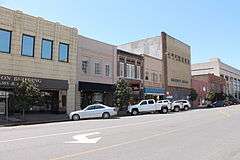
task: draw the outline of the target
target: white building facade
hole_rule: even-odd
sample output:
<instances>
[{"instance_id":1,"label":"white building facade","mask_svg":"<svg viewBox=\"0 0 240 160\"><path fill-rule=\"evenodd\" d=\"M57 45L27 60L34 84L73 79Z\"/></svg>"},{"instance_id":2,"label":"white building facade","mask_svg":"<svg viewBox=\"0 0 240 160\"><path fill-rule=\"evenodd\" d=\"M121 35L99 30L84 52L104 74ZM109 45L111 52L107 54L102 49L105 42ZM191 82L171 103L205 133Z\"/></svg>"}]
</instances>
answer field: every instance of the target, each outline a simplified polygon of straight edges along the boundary
<instances>
[{"instance_id":1,"label":"white building facade","mask_svg":"<svg viewBox=\"0 0 240 160\"><path fill-rule=\"evenodd\" d=\"M213 58L215 59L210 59L210 61L208 62L194 64L193 63L191 68L192 72L192 75L201 75L211 73L217 76L219 76L223 77L226 81L227 82L225 92L226 94L231 95L236 98L239 99L240 99L240 70L233 67L222 62L221 61L219 58Z\"/></svg>"}]
</instances>

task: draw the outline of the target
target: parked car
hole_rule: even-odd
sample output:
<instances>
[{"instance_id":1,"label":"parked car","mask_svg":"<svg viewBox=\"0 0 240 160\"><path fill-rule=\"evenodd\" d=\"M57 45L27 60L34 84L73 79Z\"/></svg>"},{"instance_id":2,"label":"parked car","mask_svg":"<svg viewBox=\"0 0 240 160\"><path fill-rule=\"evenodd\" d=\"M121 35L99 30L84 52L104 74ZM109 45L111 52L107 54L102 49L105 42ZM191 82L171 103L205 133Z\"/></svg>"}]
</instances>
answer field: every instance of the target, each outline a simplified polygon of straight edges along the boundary
<instances>
[{"instance_id":1,"label":"parked car","mask_svg":"<svg viewBox=\"0 0 240 160\"><path fill-rule=\"evenodd\" d=\"M165 102L161 103L159 103L163 101L160 101L156 103L154 99L150 99L148 100L143 100L139 103L135 105L128 106L128 112L132 114L130 115L136 115L140 113L149 112L156 112L156 111L160 113L160 112L162 113L166 113L168 112L170 108L169 105L169 101L166 100Z\"/></svg>"},{"instance_id":2,"label":"parked car","mask_svg":"<svg viewBox=\"0 0 240 160\"><path fill-rule=\"evenodd\" d=\"M231 101L229 100L225 100L227 101L224 101L224 106L230 106L235 104Z\"/></svg>"},{"instance_id":3,"label":"parked car","mask_svg":"<svg viewBox=\"0 0 240 160\"><path fill-rule=\"evenodd\" d=\"M181 110L185 110L186 111L190 109L191 107L191 105L189 101L187 100L176 100L178 101L174 101L172 104L172 106L171 110L175 112L179 112Z\"/></svg>"},{"instance_id":4,"label":"parked car","mask_svg":"<svg viewBox=\"0 0 240 160\"><path fill-rule=\"evenodd\" d=\"M169 112L170 110L171 112L171 104L170 100L161 100L157 101L158 105L159 103L161 107L161 113L165 114Z\"/></svg>"},{"instance_id":5,"label":"parked car","mask_svg":"<svg viewBox=\"0 0 240 160\"><path fill-rule=\"evenodd\" d=\"M117 115L117 111L116 108L111 107L101 104L94 104L86 107L85 109L72 112L69 115L69 119L72 120L76 121L77 120L89 118L99 118L108 119L112 117L113 116Z\"/></svg>"},{"instance_id":6,"label":"parked car","mask_svg":"<svg viewBox=\"0 0 240 160\"><path fill-rule=\"evenodd\" d=\"M208 107L223 107L225 104L223 100L219 100L217 101L216 101L208 105Z\"/></svg>"}]
</instances>

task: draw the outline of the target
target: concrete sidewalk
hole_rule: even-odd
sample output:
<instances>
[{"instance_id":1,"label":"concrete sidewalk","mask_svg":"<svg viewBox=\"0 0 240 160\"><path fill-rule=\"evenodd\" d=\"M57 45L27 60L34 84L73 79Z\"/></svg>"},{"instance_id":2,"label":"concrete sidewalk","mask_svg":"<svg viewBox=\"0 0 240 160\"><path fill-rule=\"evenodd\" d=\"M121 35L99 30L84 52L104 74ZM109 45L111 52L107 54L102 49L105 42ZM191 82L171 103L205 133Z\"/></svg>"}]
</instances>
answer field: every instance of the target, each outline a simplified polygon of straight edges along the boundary
<instances>
[{"instance_id":1,"label":"concrete sidewalk","mask_svg":"<svg viewBox=\"0 0 240 160\"><path fill-rule=\"evenodd\" d=\"M13 116L9 116L8 120L7 121L4 117L0 117L0 127L8 126L23 125L38 124L43 123L58 122L67 121L68 119L67 114L57 114L41 113L37 114L33 113L35 114L26 114L24 119L23 121L21 115Z\"/></svg>"}]
</instances>

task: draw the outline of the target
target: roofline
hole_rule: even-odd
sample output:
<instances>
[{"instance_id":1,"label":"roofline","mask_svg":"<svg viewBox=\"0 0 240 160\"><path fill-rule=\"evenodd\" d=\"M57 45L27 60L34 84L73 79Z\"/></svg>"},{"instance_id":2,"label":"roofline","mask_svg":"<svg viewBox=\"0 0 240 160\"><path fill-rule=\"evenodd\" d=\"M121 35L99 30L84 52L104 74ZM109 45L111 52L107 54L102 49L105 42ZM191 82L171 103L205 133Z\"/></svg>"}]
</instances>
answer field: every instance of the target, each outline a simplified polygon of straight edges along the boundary
<instances>
[{"instance_id":1,"label":"roofline","mask_svg":"<svg viewBox=\"0 0 240 160\"><path fill-rule=\"evenodd\" d=\"M91 38L78 34L78 37L81 37L91 40L101 43L107 45L114 47L118 47L115 45L104 42L102 42L102 41Z\"/></svg>"}]
</instances>

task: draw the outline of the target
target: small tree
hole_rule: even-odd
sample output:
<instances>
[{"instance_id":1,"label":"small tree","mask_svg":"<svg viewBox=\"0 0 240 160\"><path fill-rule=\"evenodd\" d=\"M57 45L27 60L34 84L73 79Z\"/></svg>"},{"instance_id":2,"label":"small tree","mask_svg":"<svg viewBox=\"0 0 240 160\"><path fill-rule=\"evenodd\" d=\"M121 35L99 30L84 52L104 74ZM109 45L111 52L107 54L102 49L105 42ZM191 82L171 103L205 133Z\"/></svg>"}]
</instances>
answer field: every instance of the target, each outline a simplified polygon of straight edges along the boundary
<instances>
[{"instance_id":1,"label":"small tree","mask_svg":"<svg viewBox=\"0 0 240 160\"><path fill-rule=\"evenodd\" d=\"M192 88L189 96L189 100L191 101L195 101L197 99L198 95L195 89Z\"/></svg>"},{"instance_id":2,"label":"small tree","mask_svg":"<svg viewBox=\"0 0 240 160\"><path fill-rule=\"evenodd\" d=\"M132 90L129 86L126 80L122 79L121 79L116 83L115 87L114 98L114 103L116 107L120 109L125 107L128 106L128 103L131 98L132 94Z\"/></svg>"},{"instance_id":3,"label":"small tree","mask_svg":"<svg viewBox=\"0 0 240 160\"><path fill-rule=\"evenodd\" d=\"M23 80L18 82L15 88L15 107L21 110L22 112L23 119L24 119L25 113L25 111L29 110L33 105L37 104L42 101L42 96L40 91L36 84L36 83L32 82L34 81L28 80Z\"/></svg>"},{"instance_id":4,"label":"small tree","mask_svg":"<svg viewBox=\"0 0 240 160\"><path fill-rule=\"evenodd\" d=\"M209 91L207 94L207 100L213 102L216 98L216 93L212 91Z\"/></svg>"}]
</instances>

